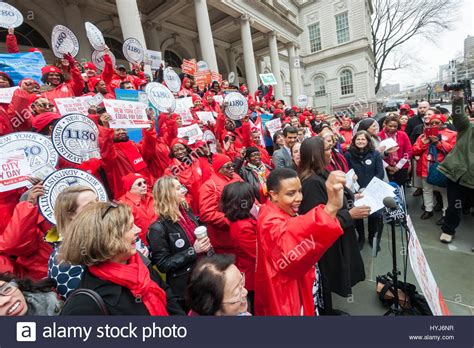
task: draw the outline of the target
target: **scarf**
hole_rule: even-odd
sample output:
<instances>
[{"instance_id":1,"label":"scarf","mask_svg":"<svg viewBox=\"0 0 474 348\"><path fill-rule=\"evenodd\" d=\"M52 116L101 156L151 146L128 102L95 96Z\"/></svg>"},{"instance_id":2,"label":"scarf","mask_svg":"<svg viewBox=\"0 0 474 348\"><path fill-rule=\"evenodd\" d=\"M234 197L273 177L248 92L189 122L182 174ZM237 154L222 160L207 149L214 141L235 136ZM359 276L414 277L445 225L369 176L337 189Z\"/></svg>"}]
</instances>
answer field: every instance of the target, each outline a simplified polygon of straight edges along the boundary
<instances>
[{"instance_id":1,"label":"scarf","mask_svg":"<svg viewBox=\"0 0 474 348\"><path fill-rule=\"evenodd\" d=\"M180 212L182 217L178 223L182 228L186 234L188 238L190 245L193 246L196 239L195 234L194 236L194 231L197 226L195 222L191 220L186 211L183 207L180 206Z\"/></svg>"},{"instance_id":2,"label":"scarf","mask_svg":"<svg viewBox=\"0 0 474 348\"><path fill-rule=\"evenodd\" d=\"M147 166L143 158L138 150L131 140L124 142L119 142L114 144L127 158L132 167L134 172L138 172L146 168Z\"/></svg>"},{"instance_id":3,"label":"scarf","mask_svg":"<svg viewBox=\"0 0 474 348\"><path fill-rule=\"evenodd\" d=\"M138 252L131 257L126 265L108 261L88 268L93 275L103 280L111 282L122 286L130 290L134 297L142 302L152 316L168 316L166 305L166 293L150 278L150 274L148 269L143 262Z\"/></svg>"},{"instance_id":4,"label":"scarf","mask_svg":"<svg viewBox=\"0 0 474 348\"><path fill-rule=\"evenodd\" d=\"M343 156L335 149L332 149L331 158L329 165L325 168L329 171L339 170L345 172L343 173L347 173L349 169L348 166L347 162Z\"/></svg>"},{"instance_id":5,"label":"scarf","mask_svg":"<svg viewBox=\"0 0 474 348\"><path fill-rule=\"evenodd\" d=\"M266 168L264 164L263 163L259 166L254 165L250 163L247 163L247 165L257 176L259 183L261 192L262 192L264 198L267 194L266 177Z\"/></svg>"},{"instance_id":6,"label":"scarf","mask_svg":"<svg viewBox=\"0 0 474 348\"><path fill-rule=\"evenodd\" d=\"M359 161L363 161L368 153L370 152L370 149L367 147L362 150L359 150L359 149L355 147L351 147L349 151L350 151L351 157Z\"/></svg>"}]
</instances>

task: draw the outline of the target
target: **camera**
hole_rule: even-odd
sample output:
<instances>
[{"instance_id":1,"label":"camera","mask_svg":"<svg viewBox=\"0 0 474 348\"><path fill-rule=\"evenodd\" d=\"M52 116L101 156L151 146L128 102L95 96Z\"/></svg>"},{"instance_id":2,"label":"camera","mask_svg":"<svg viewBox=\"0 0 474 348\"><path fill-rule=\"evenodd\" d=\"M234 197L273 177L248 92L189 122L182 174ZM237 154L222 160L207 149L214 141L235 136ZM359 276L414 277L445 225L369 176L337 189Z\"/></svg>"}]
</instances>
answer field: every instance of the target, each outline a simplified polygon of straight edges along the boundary
<instances>
[{"instance_id":1,"label":"camera","mask_svg":"<svg viewBox=\"0 0 474 348\"><path fill-rule=\"evenodd\" d=\"M454 83L449 83L444 85L443 88L445 92L452 91L456 91L470 89L471 85L469 84L471 84L470 80L461 80L461 81Z\"/></svg>"}]
</instances>

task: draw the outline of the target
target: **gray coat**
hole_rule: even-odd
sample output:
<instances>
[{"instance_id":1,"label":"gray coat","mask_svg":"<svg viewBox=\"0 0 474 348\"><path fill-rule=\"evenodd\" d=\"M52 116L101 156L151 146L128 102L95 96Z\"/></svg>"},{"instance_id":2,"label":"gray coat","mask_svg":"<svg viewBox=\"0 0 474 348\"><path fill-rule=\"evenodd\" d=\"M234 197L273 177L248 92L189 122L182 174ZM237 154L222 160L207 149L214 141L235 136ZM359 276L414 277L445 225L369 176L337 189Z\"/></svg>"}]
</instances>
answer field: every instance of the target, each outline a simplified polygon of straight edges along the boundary
<instances>
[{"instance_id":1,"label":"gray coat","mask_svg":"<svg viewBox=\"0 0 474 348\"><path fill-rule=\"evenodd\" d=\"M275 168L288 168L295 169L292 159L290 155L286 149L282 147L274 152L272 158Z\"/></svg>"}]
</instances>

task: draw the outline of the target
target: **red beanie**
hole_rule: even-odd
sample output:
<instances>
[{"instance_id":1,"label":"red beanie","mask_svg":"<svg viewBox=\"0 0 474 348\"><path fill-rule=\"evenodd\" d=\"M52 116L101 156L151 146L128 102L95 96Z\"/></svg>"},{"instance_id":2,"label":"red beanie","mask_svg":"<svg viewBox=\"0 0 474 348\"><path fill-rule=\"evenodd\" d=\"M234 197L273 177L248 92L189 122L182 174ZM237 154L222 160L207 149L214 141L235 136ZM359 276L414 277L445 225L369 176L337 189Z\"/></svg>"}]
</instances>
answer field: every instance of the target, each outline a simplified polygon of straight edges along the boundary
<instances>
[{"instance_id":1,"label":"red beanie","mask_svg":"<svg viewBox=\"0 0 474 348\"><path fill-rule=\"evenodd\" d=\"M144 179L146 182L146 178L142 175L137 173L130 173L122 177L122 179L125 191L130 191L130 190L135 182L135 181L139 179Z\"/></svg>"},{"instance_id":2,"label":"red beanie","mask_svg":"<svg viewBox=\"0 0 474 348\"><path fill-rule=\"evenodd\" d=\"M201 100L200 96L196 94L192 94L192 102L195 103L197 101L201 101Z\"/></svg>"},{"instance_id":3,"label":"red beanie","mask_svg":"<svg viewBox=\"0 0 474 348\"><path fill-rule=\"evenodd\" d=\"M283 114L285 112L281 109L275 109L273 113L275 115L279 114Z\"/></svg>"},{"instance_id":4,"label":"red beanie","mask_svg":"<svg viewBox=\"0 0 474 348\"><path fill-rule=\"evenodd\" d=\"M91 69L95 71L97 71L97 69L95 65L91 62L86 62L83 67L85 68L83 69Z\"/></svg>"},{"instance_id":5,"label":"red beanie","mask_svg":"<svg viewBox=\"0 0 474 348\"><path fill-rule=\"evenodd\" d=\"M243 84L240 86L240 90L242 93L246 90L248 90L245 84Z\"/></svg>"},{"instance_id":6,"label":"red beanie","mask_svg":"<svg viewBox=\"0 0 474 348\"><path fill-rule=\"evenodd\" d=\"M300 115L299 118L299 123L302 125L304 125L307 118L304 114L304 113Z\"/></svg>"},{"instance_id":7,"label":"red beanie","mask_svg":"<svg viewBox=\"0 0 474 348\"><path fill-rule=\"evenodd\" d=\"M434 120L438 120L444 124L445 123L447 119L445 115L439 114L435 114L430 116L430 122Z\"/></svg>"},{"instance_id":8,"label":"red beanie","mask_svg":"<svg viewBox=\"0 0 474 348\"><path fill-rule=\"evenodd\" d=\"M50 112L46 112L34 117L33 118L32 122L33 128L37 131L35 132L40 132L46 127L51 124L54 120L60 119L62 116L56 113Z\"/></svg>"},{"instance_id":9,"label":"red beanie","mask_svg":"<svg viewBox=\"0 0 474 348\"><path fill-rule=\"evenodd\" d=\"M186 139L180 138L174 138L171 143L171 144L170 148L172 149L174 145L179 144L181 144L185 146L188 146L188 141Z\"/></svg>"},{"instance_id":10,"label":"red beanie","mask_svg":"<svg viewBox=\"0 0 474 348\"><path fill-rule=\"evenodd\" d=\"M45 66L41 68L41 72L43 76L44 74L48 73L57 73L62 75L63 74L61 70L58 68L54 66Z\"/></svg>"},{"instance_id":11,"label":"red beanie","mask_svg":"<svg viewBox=\"0 0 474 348\"><path fill-rule=\"evenodd\" d=\"M42 54L44 53L39 49L35 47L33 47L29 49L29 52L38 52Z\"/></svg>"},{"instance_id":12,"label":"red beanie","mask_svg":"<svg viewBox=\"0 0 474 348\"><path fill-rule=\"evenodd\" d=\"M39 94L33 94L29 96L29 105L33 104L37 99L42 98L43 98L43 95Z\"/></svg>"},{"instance_id":13,"label":"red beanie","mask_svg":"<svg viewBox=\"0 0 474 348\"><path fill-rule=\"evenodd\" d=\"M217 173L221 168L223 166L227 163L230 162L232 162L230 158L226 155L220 154L214 154L213 158L213 162L212 164L213 170Z\"/></svg>"},{"instance_id":14,"label":"red beanie","mask_svg":"<svg viewBox=\"0 0 474 348\"><path fill-rule=\"evenodd\" d=\"M99 76L92 76L94 77L90 77L88 82L92 90L94 90L97 84L101 79L101 77Z\"/></svg>"}]
</instances>

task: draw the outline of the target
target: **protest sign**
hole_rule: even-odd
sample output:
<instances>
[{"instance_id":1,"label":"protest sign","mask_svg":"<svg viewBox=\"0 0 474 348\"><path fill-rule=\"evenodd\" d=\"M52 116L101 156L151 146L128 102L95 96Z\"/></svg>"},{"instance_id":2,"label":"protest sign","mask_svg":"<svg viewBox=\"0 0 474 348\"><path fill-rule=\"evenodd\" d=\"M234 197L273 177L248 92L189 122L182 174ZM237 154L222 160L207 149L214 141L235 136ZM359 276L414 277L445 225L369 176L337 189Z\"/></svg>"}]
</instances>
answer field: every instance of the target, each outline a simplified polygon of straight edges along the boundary
<instances>
[{"instance_id":1,"label":"protest sign","mask_svg":"<svg viewBox=\"0 0 474 348\"><path fill-rule=\"evenodd\" d=\"M19 11L14 7L4 2L0 2L0 27L7 28L14 28L18 27L22 24L24 20L22 15L20 11Z\"/></svg>"},{"instance_id":2,"label":"protest sign","mask_svg":"<svg viewBox=\"0 0 474 348\"><path fill-rule=\"evenodd\" d=\"M88 101L87 99L87 104L90 106L97 106L103 102L104 98L102 94L101 93L97 93L94 97L93 95Z\"/></svg>"},{"instance_id":3,"label":"protest sign","mask_svg":"<svg viewBox=\"0 0 474 348\"><path fill-rule=\"evenodd\" d=\"M181 87L181 81L177 73L170 67L167 68L163 70L163 78L169 90L174 93L178 93L180 91Z\"/></svg>"},{"instance_id":4,"label":"protest sign","mask_svg":"<svg viewBox=\"0 0 474 348\"><path fill-rule=\"evenodd\" d=\"M449 311L445 303L439 288L429 266L428 262L424 253L410 217L411 216L407 216L407 225L410 231L409 236L408 251L411 267L424 296L434 316L450 315Z\"/></svg>"},{"instance_id":5,"label":"protest sign","mask_svg":"<svg viewBox=\"0 0 474 348\"><path fill-rule=\"evenodd\" d=\"M176 101L176 110L189 110L189 108L193 107L192 97L187 97L183 98L177 98Z\"/></svg>"},{"instance_id":6,"label":"protest sign","mask_svg":"<svg viewBox=\"0 0 474 348\"><path fill-rule=\"evenodd\" d=\"M103 58L106 53L109 53L108 54L112 61L112 65L115 66L116 64L116 59L114 54L110 51L108 52L106 50L98 51L100 50L95 50L92 54L91 60L98 69L103 70L105 66L105 63Z\"/></svg>"},{"instance_id":7,"label":"protest sign","mask_svg":"<svg viewBox=\"0 0 474 348\"><path fill-rule=\"evenodd\" d=\"M260 117L262 121L262 127L265 131L266 128L266 122L272 120L273 115L271 114L261 114ZM265 146L272 146L273 144L272 138L269 134L268 132L264 131L263 133L264 137Z\"/></svg>"},{"instance_id":8,"label":"protest sign","mask_svg":"<svg viewBox=\"0 0 474 348\"><path fill-rule=\"evenodd\" d=\"M211 81L215 81L219 82L220 85L222 82L222 75L216 72L212 71L211 74Z\"/></svg>"},{"instance_id":9,"label":"protest sign","mask_svg":"<svg viewBox=\"0 0 474 348\"><path fill-rule=\"evenodd\" d=\"M197 124L194 124L194 125L183 127L178 128L178 138L182 138L187 137L188 139L188 143L189 145L193 144L197 141L202 139L203 137L203 133L202 131Z\"/></svg>"},{"instance_id":10,"label":"protest sign","mask_svg":"<svg viewBox=\"0 0 474 348\"><path fill-rule=\"evenodd\" d=\"M79 114L71 114L63 117L56 123L52 131L51 138L55 149L63 158L73 163L79 164L91 158L100 158L100 152L98 144L98 128L92 120L86 116Z\"/></svg>"},{"instance_id":11,"label":"protest sign","mask_svg":"<svg viewBox=\"0 0 474 348\"><path fill-rule=\"evenodd\" d=\"M265 124L265 126L269 132L272 138L274 134L275 133L282 129L281 119L280 118L276 118L276 119L266 121Z\"/></svg>"},{"instance_id":12,"label":"protest sign","mask_svg":"<svg viewBox=\"0 0 474 348\"><path fill-rule=\"evenodd\" d=\"M222 95L216 95L212 97L214 98L213 99L220 105L223 103L224 99Z\"/></svg>"},{"instance_id":13,"label":"protest sign","mask_svg":"<svg viewBox=\"0 0 474 348\"><path fill-rule=\"evenodd\" d=\"M32 176L43 179L48 175L55 170L59 157L50 139L40 134L31 132L16 132L0 137L0 153L5 154L13 152L17 150L21 150L25 153L32 171Z\"/></svg>"},{"instance_id":14,"label":"protest sign","mask_svg":"<svg viewBox=\"0 0 474 348\"><path fill-rule=\"evenodd\" d=\"M201 121L205 124L207 124L209 121L211 124L215 124L216 120L212 112L196 112L196 114Z\"/></svg>"},{"instance_id":15,"label":"protest sign","mask_svg":"<svg viewBox=\"0 0 474 348\"><path fill-rule=\"evenodd\" d=\"M128 61L133 64L138 64L144 61L144 51L143 47L139 41L137 39L133 38L127 38L122 46L122 50L124 55L127 60Z\"/></svg>"},{"instance_id":16,"label":"protest sign","mask_svg":"<svg viewBox=\"0 0 474 348\"><path fill-rule=\"evenodd\" d=\"M93 24L89 22L85 22L86 35L92 47L96 50L101 51L105 50L107 46L106 45L105 40L100 30Z\"/></svg>"},{"instance_id":17,"label":"protest sign","mask_svg":"<svg viewBox=\"0 0 474 348\"><path fill-rule=\"evenodd\" d=\"M0 103L10 103L12 99L14 92L20 87L16 86L15 87L5 88L0 88Z\"/></svg>"},{"instance_id":18,"label":"protest sign","mask_svg":"<svg viewBox=\"0 0 474 348\"><path fill-rule=\"evenodd\" d=\"M161 65L162 59L162 54L160 51L156 51L147 49L145 52L145 63L151 66L152 69L159 69Z\"/></svg>"},{"instance_id":19,"label":"protest sign","mask_svg":"<svg viewBox=\"0 0 474 348\"><path fill-rule=\"evenodd\" d=\"M0 71L1 71L7 74L13 79L14 85L18 85L19 81L25 78L32 78L40 84L42 84L41 77L41 68L46 65L43 55L39 52L29 52L27 53L0 54Z\"/></svg>"},{"instance_id":20,"label":"protest sign","mask_svg":"<svg viewBox=\"0 0 474 348\"><path fill-rule=\"evenodd\" d=\"M194 79L196 83L199 87L200 89L204 89L206 86L207 85L211 83L211 73L209 70L205 70L203 71L196 71L194 75Z\"/></svg>"},{"instance_id":21,"label":"protest sign","mask_svg":"<svg viewBox=\"0 0 474 348\"><path fill-rule=\"evenodd\" d=\"M184 73L188 75L194 76L195 72L196 72L197 68L196 60L192 59L193 60L189 60L183 59L183 64L181 65L182 71L182 73Z\"/></svg>"},{"instance_id":22,"label":"protest sign","mask_svg":"<svg viewBox=\"0 0 474 348\"><path fill-rule=\"evenodd\" d=\"M108 200L107 194L105 189L101 182L92 175L84 171L77 169L70 168L68 169L61 169L51 174L44 180L43 184L44 194L38 198L38 207L40 212L44 218L54 225L56 224L54 213L54 208L57 196L65 189L69 187L81 185L89 187L96 193L98 201L103 202L107 202Z\"/></svg>"},{"instance_id":23,"label":"protest sign","mask_svg":"<svg viewBox=\"0 0 474 348\"><path fill-rule=\"evenodd\" d=\"M174 111L176 107L176 101L173 95L169 89L165 86L159 83L151 82L146 85L145 91L151 104L155 106L159 111L164 112L168 112L169 110Z\"/></svg>"},{"instance_id":24,"label":"protest sign","mask_svg":"<svg viewBox=\"0 0 474 348\"><path fill-rule=\"evenodd\" d=\"M203 140L207 142L209 145L210 152L214 154L217 153L217 149L216 145L217 141L215 136L213 132L209 130L206 130L203 134Z\"/></svg>"},{"instance_id":25,"label":"protest sign","mask_svg":"<svg viewBox=\"0 0 474 348\"><path fill-rule=\"evenodd\" d=\"M277 83L275 76L274 77L273 73L269 73L265 74L259 74L259 76L264 86L265 85L276 85Z\"/></svg>"},{"instance_id":26,"label":"protest sign","mask_svg":"<svg viewBox=\"0 0 474 348\"><path fill-rule=\"evenodd\" d=\"M204 71L209 70L209 66L208 66L207 62L203 61L203 60L199 61L198 61L196 65L197 67L197 71Z\"/></svg>"},{"instance_id":27,"label":"protest sign","mask_svg":"<svg viewBox=\"0 0 474 348\"><path fill-rule=\"evenodd\" d=\"M234 120L239 120L243 118L247 115L248 109L248 102L246 98L241 93L235 92L231 92L225 96L224 102L228 105L225 109L226 116Z\"/></svg>"},{"instance_id":28,"label":"protest sign","mask_svg":"<svg viewBox=\"0 0 474 348\"><path fill-rule=\"evenodd\" d=\"M29 185L28 177L33 175L29 162L24 151L22 149L6 153L0 153L0 166L1 170L0 175L0 192L8 191Z\"/></svg>"},{"instance_id":29,"label":"protest sign","mask_svg":"<svg viewBox=\"0 0 474 348\"><path fill-rule=\"evenodd\" d=\"M110 128L148 128L150 125L146 112L146 106L139 102L127 101L108 99L104 99L104 105L108 114L109 114L111 118L109 122Z\"/></svg>"},{"instance_id":30,"label":"protest sign","mask_svg":"<svg viewBox=\"0 0 474 348\"><path fill-rule=\"evenodd\" d=\"M90 96L81 96L83 97L67 98L56 98L55 101L58 112L63 116L67 114L73 113L77 113L81 114L86 115L88 114L88 110L90 106L89 102L94 97Z\"/></svg>"},{"instance_id":31,"label":"protest sign","mask_svg":"<svg viewBox=\"0 0 474 348\"><path fill-rule=\"evenodd\" d=\"M308 97L305 95L299 95L297 101L297 106L300 108L305 108L307 106L308 102Z\"/></svg>"},{"instance_id":32,"label":"protest sign","mask_svg":"<svg viewBox=\"0 0 474 348\"><path fill-rule=\"evenodd\" d=\"M74 57L78 54L79 50L79 44L78 40L73 32L68 28L62 25L56 25L52 31L51 40L53 52L55 56L62 59L64 55L70 53Z\"/></svg>"}]
</instances>

